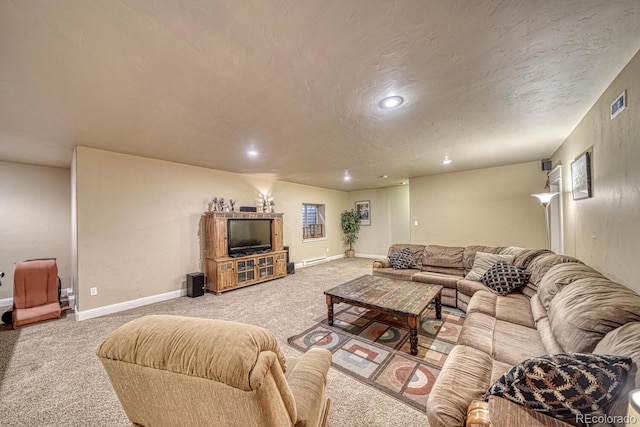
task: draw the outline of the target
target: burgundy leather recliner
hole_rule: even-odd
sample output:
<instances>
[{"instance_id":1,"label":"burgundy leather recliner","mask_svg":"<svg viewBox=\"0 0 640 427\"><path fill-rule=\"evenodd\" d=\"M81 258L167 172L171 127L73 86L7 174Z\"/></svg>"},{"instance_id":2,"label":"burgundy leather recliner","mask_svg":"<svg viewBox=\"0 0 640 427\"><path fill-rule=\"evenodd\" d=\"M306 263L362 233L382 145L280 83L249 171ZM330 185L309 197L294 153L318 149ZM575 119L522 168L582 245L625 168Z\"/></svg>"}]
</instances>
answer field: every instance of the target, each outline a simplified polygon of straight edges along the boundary
<instances>
[{"instance_id":1,"label":"burgundy leather recliner","mask_svg":"<svg viewBox=\"0 0 640 427\"><path fill-rule=\"evenodd\" d=\"M13 328L45 320L59 318L61 314L58 285L58 269L55 259L46 259L21 262L16 264L14 276L13 311Z\"/></svg>"}]
</instances>

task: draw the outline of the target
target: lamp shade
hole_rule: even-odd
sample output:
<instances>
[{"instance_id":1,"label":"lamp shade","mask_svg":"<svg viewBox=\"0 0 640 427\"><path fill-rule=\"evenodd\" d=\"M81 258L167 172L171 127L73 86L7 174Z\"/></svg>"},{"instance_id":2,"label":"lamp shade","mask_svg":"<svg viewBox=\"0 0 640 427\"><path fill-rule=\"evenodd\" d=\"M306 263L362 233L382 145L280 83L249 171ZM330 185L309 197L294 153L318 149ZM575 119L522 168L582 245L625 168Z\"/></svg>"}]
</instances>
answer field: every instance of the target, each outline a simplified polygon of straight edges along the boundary
<instances>
[{"instance_id":1,"label":"lamp shade","mask_svg":"<svg viewBox=\"0 0 640 427\"><path fill-rule=\"evenodd\" d=\"M629 405L627 418L626 422L626 426L640 426L640 389L636 389L631 391L629 395Z\"/></svg>"},{"instance_id":2,"label":"lamp shade","mask_svg":"<svg viewBox=\"0 0 640 427\"><path fill-rule=\"evenodd\" d=\"M546 193L538 193L532 194L532 196L538 198L541 204L548 204L553 198L555 196L559 194L558 192L548 192Z\"/></svg>"}]
</instances>

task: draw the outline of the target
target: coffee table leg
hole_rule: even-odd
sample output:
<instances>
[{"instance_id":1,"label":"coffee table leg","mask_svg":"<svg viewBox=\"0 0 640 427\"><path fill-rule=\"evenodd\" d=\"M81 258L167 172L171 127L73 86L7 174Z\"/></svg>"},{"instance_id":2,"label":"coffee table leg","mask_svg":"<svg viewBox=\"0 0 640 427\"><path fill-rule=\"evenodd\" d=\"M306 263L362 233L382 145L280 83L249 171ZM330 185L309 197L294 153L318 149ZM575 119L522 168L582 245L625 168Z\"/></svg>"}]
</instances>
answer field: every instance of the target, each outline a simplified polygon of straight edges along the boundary
<instances>
[{"instance_id":1,"label":"coffee table leg","mask_svg":"<svg viewBox=\"0 0 640 427\"><path fill-rule=\"evenodd\" d=\"M441 296L439 293L435 299L436 318L439 319L443 318L442 317L441 310Z\"/></svg>"},{"instance_id":2,"label":"coffee table leg","mask_svg":"<svg viewBox=\"0 0 640 427\"><path fill-rule=\"evenodd\" d=\"M415 316L408 316L408 322L410 337L409 336L410 342L410 351L411 355L417 355L418 351L418 341L417 332L418 318Z\"/></svg>"},{"instance_id":3,"label":"coffee table leg","mask_svg":"<svg viewBox=\"0 0 640 427\"><path fill-rule=\"evenodd\" d=\"M328 310L328 325L333 326L334 320L333 302L331 296L327 295L326 297L326 301Z\"/></svg>"}]
</instances>

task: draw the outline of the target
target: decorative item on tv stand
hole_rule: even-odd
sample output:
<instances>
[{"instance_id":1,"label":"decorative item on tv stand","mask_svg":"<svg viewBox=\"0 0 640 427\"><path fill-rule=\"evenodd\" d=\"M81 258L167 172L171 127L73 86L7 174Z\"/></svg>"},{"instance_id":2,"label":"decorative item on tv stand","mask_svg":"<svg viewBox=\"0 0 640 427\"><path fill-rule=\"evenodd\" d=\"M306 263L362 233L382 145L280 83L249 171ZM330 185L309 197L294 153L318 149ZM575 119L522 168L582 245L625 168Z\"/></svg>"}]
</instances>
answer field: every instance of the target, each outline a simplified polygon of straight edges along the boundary
<instances>
[{"instance_id":1,"label":"decorative item on tv stand","mask_svg":"<svg viewBox=\"0 0 640 427\"><path fill-rule=\"evenodd\" d=\"M217 211L218 201L217 197L214 196L208 204L208 212Z\"/></svg>"},{"instance_id":2,"label":"decorative item on tv stand","mask_svg":"<svg viewBox=\"0 0 640 427\"><path fill-rule=\"evenodd\" d=\"M235 203L237 202L230 198L228 204L224 204L224 198L213 197L208 203L208 212L214 212L221 211L230 212L228 211L235 212Z\"/></svg>"},{"instance_id":3,"label":"decorative item on tv stand","mask_svg":"<svg viewBox=\"0 0 640 427\"><path fill-rule=\"evenodd\" d=\"M345 243L349 247L346 251L346 256L349 258L354 258L355 252L353 246L358 238L358 234L361 226L360 221L362 217L360 212L353 209L349 210L346 210L341 213L341 227L344 234L343 238Z\"/></svg>"},{"instance_id":4,"label":"decorative item on tv stand","mask_svg":"<svg viewBox=\"0 0 640 427\"><path fill-rule=\"evenodd\" d=\"M214 211L205 213L204 217L205 227L205 237L204 241L206 257L207 290L219 294L226 291L267 281L286 276L287 272L286 255L283 244L283 213L255 212L236 212Z\"/></svg>"}]
</instances>

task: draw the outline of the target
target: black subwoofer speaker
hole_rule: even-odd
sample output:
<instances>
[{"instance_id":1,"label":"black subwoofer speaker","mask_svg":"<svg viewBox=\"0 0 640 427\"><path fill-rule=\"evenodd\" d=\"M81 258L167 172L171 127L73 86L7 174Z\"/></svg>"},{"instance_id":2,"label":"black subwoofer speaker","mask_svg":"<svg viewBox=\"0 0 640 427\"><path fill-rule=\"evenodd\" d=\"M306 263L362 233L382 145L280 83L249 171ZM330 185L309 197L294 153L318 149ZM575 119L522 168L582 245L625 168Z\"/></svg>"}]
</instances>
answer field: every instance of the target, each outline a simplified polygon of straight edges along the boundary
<instances>
[{"instance_id":1,"label":"black subwoofer speaker","mask_svg":"<svg viewBox=\"0 0 640 427\"><path fill-rule=\"evenodd\" d=\"M287 274L294 274L295 272L295 266L294 262L290 262L289 247L290 246L284 246L283 248L286 252L286 258Z\"/></svg>"},{"instance_id":2,"label":"black subwoofer speaker","mask_svg":"<svg viewBox=\"0 0 640 427\"><path fill-rule=\"evenodd\" d=\"M192 297L204 296L205 284L205 277L203 273L188 273L187 276L187 296Z\"/></svg>"}]
</instances>

